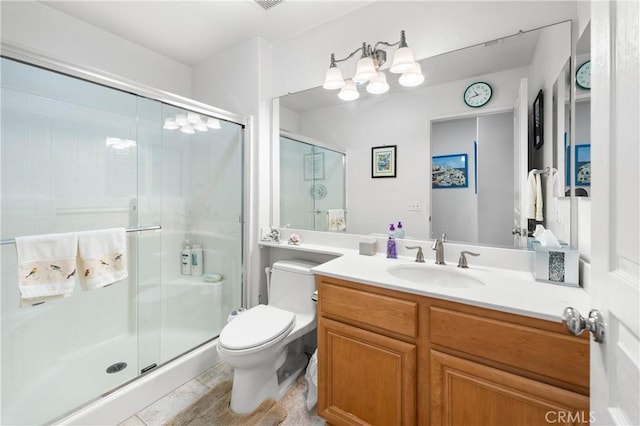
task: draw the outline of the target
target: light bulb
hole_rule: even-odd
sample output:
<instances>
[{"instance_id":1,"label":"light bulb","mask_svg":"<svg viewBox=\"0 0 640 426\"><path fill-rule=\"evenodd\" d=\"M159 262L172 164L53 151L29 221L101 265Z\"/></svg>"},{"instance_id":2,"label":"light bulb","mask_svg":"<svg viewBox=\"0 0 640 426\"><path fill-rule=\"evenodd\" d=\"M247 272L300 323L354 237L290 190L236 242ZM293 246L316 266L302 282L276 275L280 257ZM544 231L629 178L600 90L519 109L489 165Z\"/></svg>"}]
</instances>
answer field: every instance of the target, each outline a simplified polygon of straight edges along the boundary
<instances>
[{"instance_id":1,"label":"light bulb","mask_svg":"<svg viewBox=\"0 0 640 426\"><path fill-rule=\"evenodd\" d=\"M393 62L390 68L390 72L395 73L403 73L410 69L415 63L414 57L413 53L411 49L407 47L401 47L395 52Z\"/></svg>"},{"instance_id":2,"label":"light bulb","mask_svg":"<svg viewBox=\"0 0 640 426\"><path fill-rule=\"evenodd\" d=\"M352 80L357 83L361 83L366 82L377 76L378 72L375 67L372 57L363 57L358 60L356 67L356 72Z\"/></svg>"},{"instance_id":3,"label":"light bulb","mask_svg":"<svg viewBox=\"0 0 640 426\"><path fill-rule=\"evenodd\" d=\"M338 97L342 100L347 101L351 101L359 98L360 95L356 87L355 83L351 80L347 80L344 87L339 91Z\"/></svg>"},{"instance_id":4,"label":"light bulb","mask_svg":"<svg viewBox=\"0 0 640 426\"><path fill-rule=\"evenodd\" d=\"M207 127L213 129L220 129L221 127L220 121L218 119L209 117L207 120Z\"/></svg>"},{"instance_id":5,"label":"light bulb","mask_svg":"<svg viewBox=\"0 0 640 426\"><path fill-rule=\"evenodd\" d=\"M386 76L384 72L379 72L378 75L369 82L366 88L367 92L374 94L383 94L389 90L389 86L386 80Z\"/></svg>"},{"instance_id":6,"label":"light bulb","mask_svg":"<svg viewBox=\"0 0 640 426\"><path fill-rule=\"evenodd\" d=\"M197 131L201 132L205 132L209 130L208 129L207 125L203 122L201 122L193 124L193 128Z\"/></svg>"},{"instance_id":7,"label":"light bulb","mask_svg":"<svg viewBox=\"0 0 640 426\"><path fill-rule=\"evenodd\" d=\"M194 134L195 132L194 128L189 124L186 124L180 128L180 131L186 134Z\"/></svg>"},{"instance_id":8,"label":"light bulb","mask_svg":"<svg viewBox=\"0 0 640 426\"><path fill-rule=\"evenodd\" d=\"M199 114L192 112L188 112L187 115L187 121L192 124L193 124L197 123L201 121L201 118Z\"/></svg>"},{"instance_id":9,"label":"light bulb","mask_svg":"<svg viewBox=\"0 0 640 426\"><path fill-rule=\"evenodd\" d=\"M179 128L174 118L168 117L170 118L166 118L163 128L169 130L175 130Z\"/></svg>"},{"instance_id":10,"label":"light bulb","mask_svg":"<svg viewBox=\"0 0 640 426\"><path fill-rule=\"evenodd\" d=\"M183 126L187 124L187 118L186 114L184 114L180 113L182 114L177 114L175 120L176 124L180 126Z\"/></svg>"},{"instance_id":11,"label":"light bulb","mask_svg":"<svg viewBox=\"0 0 640 426\"><path fill-rule=\"evenodd\" d=\"M414 87L419 85L423 83L425 79L424 75L422 74L421 67L419 63L414 63L413 67L412 67L402 74L399 79L399 84L405 87Z\"/></svg>"},{"instance_id":12,"label":"light bulb","mask_svg":"<svg viewBox=\"0 0 640 426\"><path fill-rule=\"evenodd\" d=\"M323 88L330 90L340 89L345 86L345 82L341 71L337 66L332 66L327 70L324 85L323 83Z\"/></svg>"}]
</instances>

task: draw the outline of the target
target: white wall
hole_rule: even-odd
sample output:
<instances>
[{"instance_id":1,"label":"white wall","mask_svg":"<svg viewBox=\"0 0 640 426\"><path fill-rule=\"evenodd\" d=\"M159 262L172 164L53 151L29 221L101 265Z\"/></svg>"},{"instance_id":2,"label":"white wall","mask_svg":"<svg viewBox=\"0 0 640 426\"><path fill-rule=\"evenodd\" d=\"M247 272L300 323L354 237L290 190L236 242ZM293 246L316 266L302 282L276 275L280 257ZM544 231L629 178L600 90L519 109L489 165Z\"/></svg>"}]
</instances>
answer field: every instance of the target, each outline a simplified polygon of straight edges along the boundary
<instances>
[{"instance_id":1,"label":"white wall","mask_svg":"<svg viewBox=\"0 0 640 426\"><path fill-rule=\"evenodd\" d=\"M26 2L0 1L1 40L43 55L78 66L102 70L117 76L183 96L191 97L191 69L185 65L161 55L37 2Z\"/></svg>"},{"instance_id":2,"label":"white wall","mask_svg":"<svg viewBox=\"0 0 640 426\"><path fill-rule=\"evenodd\" d=\"M273 97L322 85L332 52L336 54L336 58L342 58L361 45L363 41L373 44L377 41L399 41L400 30L405 30L408 44L414 51L416 59L421 59L516 33L521 30L528 30L574 18L576 14L576 1L420 1L385 1L377 2L327 23L311 29L293 38L277 43L273 46ZM355 58L344 63L343 73L347 74L355 70Z\"/></svg>"}]
</instances>

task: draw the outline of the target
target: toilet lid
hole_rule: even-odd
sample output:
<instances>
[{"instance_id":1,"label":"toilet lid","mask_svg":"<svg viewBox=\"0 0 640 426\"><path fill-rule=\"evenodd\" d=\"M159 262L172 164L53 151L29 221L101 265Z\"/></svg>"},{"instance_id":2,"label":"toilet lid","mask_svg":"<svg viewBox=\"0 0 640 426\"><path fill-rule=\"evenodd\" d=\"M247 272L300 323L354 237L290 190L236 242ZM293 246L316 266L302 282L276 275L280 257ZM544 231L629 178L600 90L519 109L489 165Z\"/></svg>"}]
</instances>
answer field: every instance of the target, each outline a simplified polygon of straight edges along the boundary
<instances>
[{"instance_id":1,"label":"toilet lid","mask_svg":"<svg viewBox=\"0 0 640 426\"><path fill-rule=\"evenodd\" d=\"M295 321L295 313L270 306L264 305L257 305L238 316L227 324L223 329L219 338L219 343L227 349L236 350L246 349L261 345L273 340L290 329Z\"/></svg>"}]
</instances>

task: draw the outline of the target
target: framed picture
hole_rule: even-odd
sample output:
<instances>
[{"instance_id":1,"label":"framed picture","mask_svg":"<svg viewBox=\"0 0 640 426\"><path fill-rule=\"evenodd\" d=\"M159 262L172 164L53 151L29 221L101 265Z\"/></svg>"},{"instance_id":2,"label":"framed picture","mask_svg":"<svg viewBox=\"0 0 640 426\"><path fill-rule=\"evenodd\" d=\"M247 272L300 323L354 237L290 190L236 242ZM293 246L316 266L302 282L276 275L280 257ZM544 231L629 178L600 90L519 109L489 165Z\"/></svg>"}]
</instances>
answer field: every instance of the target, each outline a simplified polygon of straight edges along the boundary
<instances>
[{"instance_id":1,"label":"framed picture","mask_svg":"<svg viewBox=\"0 0 640 426\"><path fill-rule=\"evenodd\" d=\"M543 93L541 89L533 103L533 145L535 149L539 149L543 144L544 140L543 139Z\"/></svg>"},{"instance_id":2,"label":"framed picture","mask_svg":"<svg viewBox=\"0 0 640 426\"><path fill-rule=\"evenodd\" d=\"M304 154L304 180L324 180L324 153L320 152L318 153L314 153Z\"/></svg>"},{"instance_id":3,"label":"framed picture","mask_svg":"<svg viewBox=\"0 0 640 426\"><path fill-rule=\"evenodd\" d=\"M468 172L467 153L460 154L437 156L432 156L432 188L461 188L468 187Z\"/></svg>"},{"instance_id":4,"label":"framed picture","mask_svg":"<svg viewBox=\"0 0 640 426\"><path fill-rule=\"evenodd\" d=\"M394 146L388 146L372 147L372 178L396 178L396 168L397 146L393 145Z\"/></svg>"},{"instance_id":5,"label":"framed picture","mask_svg":"<svg viewBox=\"0 0 640 426\"><path fill-rule=\"evenodd\" d=\"M575 145L575 186L590 186L591 179L591 175L590 144Z\"/></svg>"}]
</instances>

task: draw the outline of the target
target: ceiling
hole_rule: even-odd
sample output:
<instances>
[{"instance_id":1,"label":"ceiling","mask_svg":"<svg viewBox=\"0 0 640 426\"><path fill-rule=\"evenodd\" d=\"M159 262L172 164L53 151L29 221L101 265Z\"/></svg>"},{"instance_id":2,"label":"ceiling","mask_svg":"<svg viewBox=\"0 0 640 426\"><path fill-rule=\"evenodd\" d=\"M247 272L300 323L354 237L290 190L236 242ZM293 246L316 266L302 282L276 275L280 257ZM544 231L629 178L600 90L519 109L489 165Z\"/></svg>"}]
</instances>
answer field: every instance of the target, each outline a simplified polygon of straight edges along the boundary
<instances>
[{"instance_id":1,"label":"ceiling","mask_svg":"<svg viewBox=\"0 0 640 426\"><path fill-rule=\"evenodd\" d=\"M272 44L286 39L372 3L368 1L287 0L266 10L257 4L255 0L161 1L40 1L45 5L177 61L192 66L222 51L255 37L260 37Z\"/></svg>"}]
</instances>

